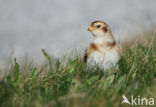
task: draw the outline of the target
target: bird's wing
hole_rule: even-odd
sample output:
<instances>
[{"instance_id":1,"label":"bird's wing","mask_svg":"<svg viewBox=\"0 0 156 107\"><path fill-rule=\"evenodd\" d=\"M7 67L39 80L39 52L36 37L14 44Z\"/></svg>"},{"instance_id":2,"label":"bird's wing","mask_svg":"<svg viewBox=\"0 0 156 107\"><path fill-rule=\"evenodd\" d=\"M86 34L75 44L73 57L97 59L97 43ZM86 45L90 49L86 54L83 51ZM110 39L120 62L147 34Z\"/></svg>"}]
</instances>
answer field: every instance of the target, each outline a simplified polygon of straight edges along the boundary
<instances>
[{"instance_id":1,"label":"bird's wing","mask_svg":"<svg viewBox=\"0 0 156 107\"><path fill-rule=\"evenodd\" d=\"M119 54L119 55L123 56L123 54L122 49L120 44L117 44L115 47L117 51Z\"/></svg>"},{"instance_id":2,"label":"bird's wing","mask_svg":"<svg viewBox=\"0 0 156 107\"><path fill-rule=\"evenodd\" d=\"M87 62L88 56L88 49L85 49L84 58L84 62Z\"/></svg>"}]
</instances>

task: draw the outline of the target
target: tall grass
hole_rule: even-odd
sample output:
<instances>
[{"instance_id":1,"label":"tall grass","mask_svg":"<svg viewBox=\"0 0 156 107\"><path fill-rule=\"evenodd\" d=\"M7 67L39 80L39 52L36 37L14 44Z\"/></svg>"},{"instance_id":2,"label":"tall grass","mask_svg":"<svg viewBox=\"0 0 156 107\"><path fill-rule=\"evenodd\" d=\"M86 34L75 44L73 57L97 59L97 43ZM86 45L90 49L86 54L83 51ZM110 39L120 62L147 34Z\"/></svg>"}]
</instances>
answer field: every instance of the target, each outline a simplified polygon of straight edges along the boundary
<instances>
[{"instance_id":1,"label":"tall grass","mask_svg":"<svg viewBox=\"0 0 156 107\"><path fill-rule=\"evenodd\" d=\"M120 106L124 107L129 105L125 104L121 104L123 94L128 97L131 95L145 97L151 97L156 98L156 45L156 41L155 34L153 34L152 38L147 42L143 44L141 43L134 43L130 46L128 45L123 51L124 55L121 59L119 63L119 70L115 71L115 73L113 69L109 71L101 72L100 69L88 69L82 59L80 55L71 58L71 57L66 58L65 61L57 58L53 58L44 50L42 50L43 54L47 60L47 63L39 68L34 64L26 68L22 68L16 59L12 62L11 67L9 71L9 75L5 76L3 80L0 83L0 106L6 107L9 106L68 106L102 106L115 107Z\"/></svg>"}]
</instances>

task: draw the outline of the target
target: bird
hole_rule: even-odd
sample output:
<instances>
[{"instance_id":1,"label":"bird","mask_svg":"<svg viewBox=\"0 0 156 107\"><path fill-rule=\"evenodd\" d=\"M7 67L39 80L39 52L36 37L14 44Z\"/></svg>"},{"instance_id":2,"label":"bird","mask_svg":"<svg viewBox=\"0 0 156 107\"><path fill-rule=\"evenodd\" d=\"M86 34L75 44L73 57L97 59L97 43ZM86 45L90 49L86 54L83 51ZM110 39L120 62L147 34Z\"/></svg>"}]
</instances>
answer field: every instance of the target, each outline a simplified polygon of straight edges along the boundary
<instances>
[{"instance_id":1,"label":"bird","mask_svg":"<svg viewBox=\"0 0 156 107\"><path fill-rule=\"evenodd\" d=\"M102 21L95 21L93 22L92 22L88 30L89 31L91 32L94 38L92 42L91 42L89 46L85 51L84 58L84 62L88 64L87 65L89 68L92 67L94 68L95 66L103 70L103 71L110 70L112 68L118 69L118 63L121 58L122 54L122 50L120 44L116 42L116 41L112 33L110 28L106 22Z\"/></svg>"}]
</instances>

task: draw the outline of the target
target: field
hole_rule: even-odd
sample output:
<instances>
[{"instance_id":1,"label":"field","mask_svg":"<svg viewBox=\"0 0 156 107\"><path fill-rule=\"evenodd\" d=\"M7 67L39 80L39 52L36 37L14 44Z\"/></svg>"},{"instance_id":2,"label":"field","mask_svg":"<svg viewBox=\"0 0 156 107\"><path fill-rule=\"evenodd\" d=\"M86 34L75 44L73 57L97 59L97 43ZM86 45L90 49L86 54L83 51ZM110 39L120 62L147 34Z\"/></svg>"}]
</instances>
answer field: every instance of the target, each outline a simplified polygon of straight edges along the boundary
<instances>
[{"instance_id":1,"label":"field","mask_svg":"<svg viewBox=\"0 0 156 107\"><path fill-rule=\"evenodd\" d=\"M113 68L112 70L103 72L99 69L88 69L83 61L82 55L79 54L67 56L62 59L54 58L49 55L45 50L41 50L47 61L44 65L38 66L32 63L25 64L25 66L23 66L14 58L13 62L8 65L8 75L4 76L0 83L0 106L3 107L37 106L37 107L44 106L56 106L75 107L80 106L84 107L89 106L112 107L116 107L120 106L123 107L130 106L127 104L121 104L122 100L123 100L122 95L125 95L129 100L131 95L135 96L137 98L151 98L151 97L156 99L156 38L156 34L151 34L145 42L139 42L139 39L134 42L130 43L124 44L123 51L124 55L121 59L119 63L119 68L116 72Z\"/></svg>"}]
</instances>

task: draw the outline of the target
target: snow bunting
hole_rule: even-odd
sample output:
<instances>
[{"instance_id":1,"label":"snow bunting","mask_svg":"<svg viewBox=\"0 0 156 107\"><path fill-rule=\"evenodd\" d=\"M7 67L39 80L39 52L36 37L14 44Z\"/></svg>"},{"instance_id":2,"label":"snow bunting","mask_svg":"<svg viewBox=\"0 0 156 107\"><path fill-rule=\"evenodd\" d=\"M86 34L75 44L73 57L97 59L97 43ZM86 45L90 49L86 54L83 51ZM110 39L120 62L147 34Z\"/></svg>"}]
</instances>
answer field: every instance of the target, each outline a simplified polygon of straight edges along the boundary
<instances>
[{"instance_id":1,"label":"snow bunting","mask_svg":"<svg viewBox=\"0 0 156 107\"><path fill-rule=\"evenodd\" d=\"M102 69L104 70L108 70L112 68L116 68L119 61L121 57L122 52L121 49L120 45L116 42L113 36L109 27L105 22L101 21L96 21L92 22L88 30L93 34L94 38L88 49L86 50L84 58L84 61L87 62L87 66L92 67L97 66Z\"/></svg>"}]
</instances>

